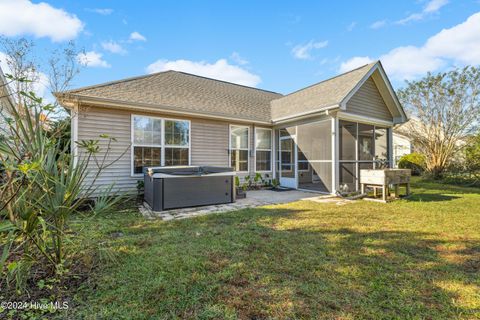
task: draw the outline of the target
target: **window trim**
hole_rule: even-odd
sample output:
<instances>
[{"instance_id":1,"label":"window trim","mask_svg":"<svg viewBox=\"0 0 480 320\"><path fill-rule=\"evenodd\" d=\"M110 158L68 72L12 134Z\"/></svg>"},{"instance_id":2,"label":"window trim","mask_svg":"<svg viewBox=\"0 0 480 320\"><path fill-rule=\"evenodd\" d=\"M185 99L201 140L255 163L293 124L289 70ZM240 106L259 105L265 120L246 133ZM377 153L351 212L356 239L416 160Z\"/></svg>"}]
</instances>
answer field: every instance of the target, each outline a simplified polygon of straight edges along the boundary
<instances>
[{"instance_id":1,"label":"window trim","mask_svg":"<svg viewBox=\"0 0 480 320\"><path fill-rule=\"evenodd\" d=\"M161 148L161 153L160 166L165 166L165 148L188 148L188 166L192 165L191 164L191 143L192 139L191 126L191 120L185 119L162 117L139 114L131 114L131 124L130 129L131 133L130 146L130 164L131 168L130 173L132 177L138 178L143 176L143 174L134 172L134 147L157 147ZM134 117L145 117L154 119L161 120L161 145L139 144L135 144L134 139ZM170 121L182 121L188 123L188 129L189 133L188 138L188 145L183 146L175 145L165 145L165 120Z\"/></svg>"},{"instance_id":2,"label":"window trim","mask_svg":"<svg viewBox=\"0 0 480 320\"><path fill-rule=\"evenodd\" d=\"M228 138L229 144L228 142L229 147L228 151L229 165L230 167L234 168L234 171L238 173L249 173L250 171L250 143L251 145L250 136L250 126L246 125L229 124L229 134ZM231 138L232 131L232 127L243 128L247 128L247 148L238 148L232 149ZM231 153L232 155L232 150L242 150L247 151L247 170L245 171L236 171L235 169L232 164Z\"/></svg>"},{"instance_id":3,"label":"window trim","mask_svg":"<svg viewBox=\"0 0 480 320\"><path fill-rule=\"evenodd\" d=\"M269 173L273 172L273 132L272 128L262 127L255 127L254 134L254 146L253 144L254 150L254 172L257 173ZM269 151L270 153L270 170L263 170L257 171L257 162L256 164L257 159L257 155L256 152L259 151ZM257 136L257 130L266 130L270 131L270 149L257 149L256 144L257 146L257 140L256 142Z\"/></svg>"}]
</instances>

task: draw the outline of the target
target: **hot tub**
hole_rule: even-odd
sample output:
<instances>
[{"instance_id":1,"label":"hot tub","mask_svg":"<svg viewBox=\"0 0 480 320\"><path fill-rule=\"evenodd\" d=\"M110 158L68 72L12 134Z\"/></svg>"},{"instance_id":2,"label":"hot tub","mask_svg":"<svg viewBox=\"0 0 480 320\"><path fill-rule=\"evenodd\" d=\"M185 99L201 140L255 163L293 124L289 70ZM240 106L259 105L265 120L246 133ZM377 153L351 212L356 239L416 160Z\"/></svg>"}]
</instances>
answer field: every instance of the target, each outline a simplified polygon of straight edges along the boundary
<instances>
[{"instance_id":1,"label":"hot tub","mask_svg":"<svg viewBox=\"0 0 480 320\"><path fill-rule=\"evenodd\" d=\"M201 166L177 166L175 167L150 167L144 168L144 201L150 206L153 211L161 211L170 209L209 205L235 202L235 188L234 181L235 173L232 168L223 167Z\"/></svg>"}]
</instances>

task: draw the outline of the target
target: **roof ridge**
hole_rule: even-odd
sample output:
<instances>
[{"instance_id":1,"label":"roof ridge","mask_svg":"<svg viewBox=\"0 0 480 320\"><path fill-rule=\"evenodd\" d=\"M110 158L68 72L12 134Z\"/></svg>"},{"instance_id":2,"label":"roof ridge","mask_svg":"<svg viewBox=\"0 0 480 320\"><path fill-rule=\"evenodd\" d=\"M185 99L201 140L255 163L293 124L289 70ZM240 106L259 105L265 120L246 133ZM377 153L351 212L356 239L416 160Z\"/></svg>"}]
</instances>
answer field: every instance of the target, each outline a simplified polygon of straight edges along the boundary
<instances>
[{"instance_id":1,"label":"roof ridge","mask_svg":"<svg viewBox=\"0 0 480 320\"><path fill-rule=\"evenodd\" d=\"M114 84L122 83L145 78L157 75L163 73L173 72L173 70L167 70L159 72L138 76L129 77L122 79L105 82L98 84L80 87L75 89L68 90L60 93L74 93L80 91L89 89L102 87ZM54 94L57 93L56 91Z\"/></svg>"},{"instance_id":2,"label":"roof ridge","mask_svg":"<svg viewBox=\"0 0 480 320\"><path fill-rule=\"evenodd\" d=\"M171 70L167 70L158 72L144 75L125 78L123 79L106 82L94 85L86 86L70 90L65 91L64 93L76 93L85 90L96 88L103 87L115 84L127 82L150 77L165 73L178 73L186 75L205 79L242 87L258 91L261 91L283 96L281 93L254 87L239 84L223 80L211 78L199 75L189 73L181 71Z\"/></svg>"},{"instance_id":3,"label":"roof ridge","mask_svg":"<svg viewBox=\"0 0 480 320\"><path fill-rule=\"evenodd\" d=\"M201 78L214 81L221 82L228 84L242 87L254 90L267 92L275 94L282 95L283 97L283 94L273 91L249 86L235 83L224 80L212 78L195 74L190 73L186 72L173 70L168 70L170 71L187 75Z\"/></svg>"},{"instance_id":4,"label":"roof ridge","mask_svg":"<svg viewBox=\"0 0 480 320\"><path fill-rule=\"evenodd\" d=\"M294 94L305 90L323 83L334 79L348 74L350 73L358 70L364 68L369 65L374 65L380 61L378 60L375 61L370 63L369 63L348 71L329 78L323 80L303 88L297 90L292 92L285 95L278 99L281 99L285 97L287 97Z\"/></svg>"}]
</instances>

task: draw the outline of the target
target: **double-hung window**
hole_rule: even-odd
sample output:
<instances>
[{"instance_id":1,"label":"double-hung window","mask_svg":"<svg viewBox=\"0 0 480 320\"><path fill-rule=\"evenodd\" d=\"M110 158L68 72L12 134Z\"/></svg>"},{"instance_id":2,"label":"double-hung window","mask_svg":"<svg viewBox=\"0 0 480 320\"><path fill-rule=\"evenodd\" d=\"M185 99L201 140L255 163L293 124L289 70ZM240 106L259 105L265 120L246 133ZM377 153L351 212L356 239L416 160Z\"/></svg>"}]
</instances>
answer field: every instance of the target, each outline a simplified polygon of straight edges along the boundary
<instances>
[{"instance_id":1,"label":"double-hung window","mask_svg":"<svg viewBox=\"0 0 480 320\"><path fill-rule=\"evenodd\" d=\"M245 126L230 125L230 163L231 167L233 167L235 171L240 172L249 172L249 166L248 162L249 156L249 127Z\"/></svg>"},{"instance_id":2,"label":"double-hung window","mask_svg":"<svg viewBox=\"0 0 480 320\"><path fill-rule=\"evenodd\" d=\"M271 171L272 169L271 165L272 161L272 130L264 128L255 128L255 148L256 164L255 171L259 172L264 171Z\"/></svg>"},{"instance_id":3,"label":"double-hung window","mask_svg":"<svg viewBox=\"0 0 480 320\"><path fill-rule=\"evenodd\" d=\"M189 121L165 120L165 162L164 166L189 165Z\"/></svg>"},{"instance_id":4,"label":"double-hung window","mask_svg":"<svg viewBox=\"0 0 480 320\"><path fill-rule=\"evenodd\" d=\"M132 150L133 174L142 174L144 166L164 166L189 165L190 151L190 122L186 120L175 120L144 116L133 115L132 118Z\"/></svg>"}]
</instances>

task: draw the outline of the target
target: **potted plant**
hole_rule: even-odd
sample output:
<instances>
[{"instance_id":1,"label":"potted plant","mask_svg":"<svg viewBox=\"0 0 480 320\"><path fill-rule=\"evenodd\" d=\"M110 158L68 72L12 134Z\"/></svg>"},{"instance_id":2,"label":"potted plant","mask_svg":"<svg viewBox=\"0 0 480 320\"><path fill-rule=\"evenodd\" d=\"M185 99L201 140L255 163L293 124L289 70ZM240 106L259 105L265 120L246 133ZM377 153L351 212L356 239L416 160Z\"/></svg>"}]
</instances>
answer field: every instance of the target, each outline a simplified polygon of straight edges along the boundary
<instances>
[{"instance_id":1,"label":"potted plant","mask_svg":"<svg viewBox=\"0 0 480 320\"><path fill-rule=\"evenodd\" d=\"M278 189L279 185L279 181L276 179L272 179L271 182L271 190L275 190L274 191Z\"/></svg>"},{"instance_id":2,"label":"potted plant","mask_svg":"<svg viewBox=\"0 0 480 320\"><path fill-rule=\"evenodd\" d=\"M240 184L240 180L238 176L235 176L236 198L238 199L242 199L246 197L246 188L244 191L244 187L243 184L241 188Z\"/></svg>"},{"instance_id":3,"label":"potted plant","mask_svg":"<svg viewBox=\"0 0 480 320\"><path fill-rule=\"evenodd\" d=\"M261 174L257 172L253 180L254 180L254 185L255 189L260 189L262 184L262 181L263 179Z\"/></svg>"}]
</instances>

